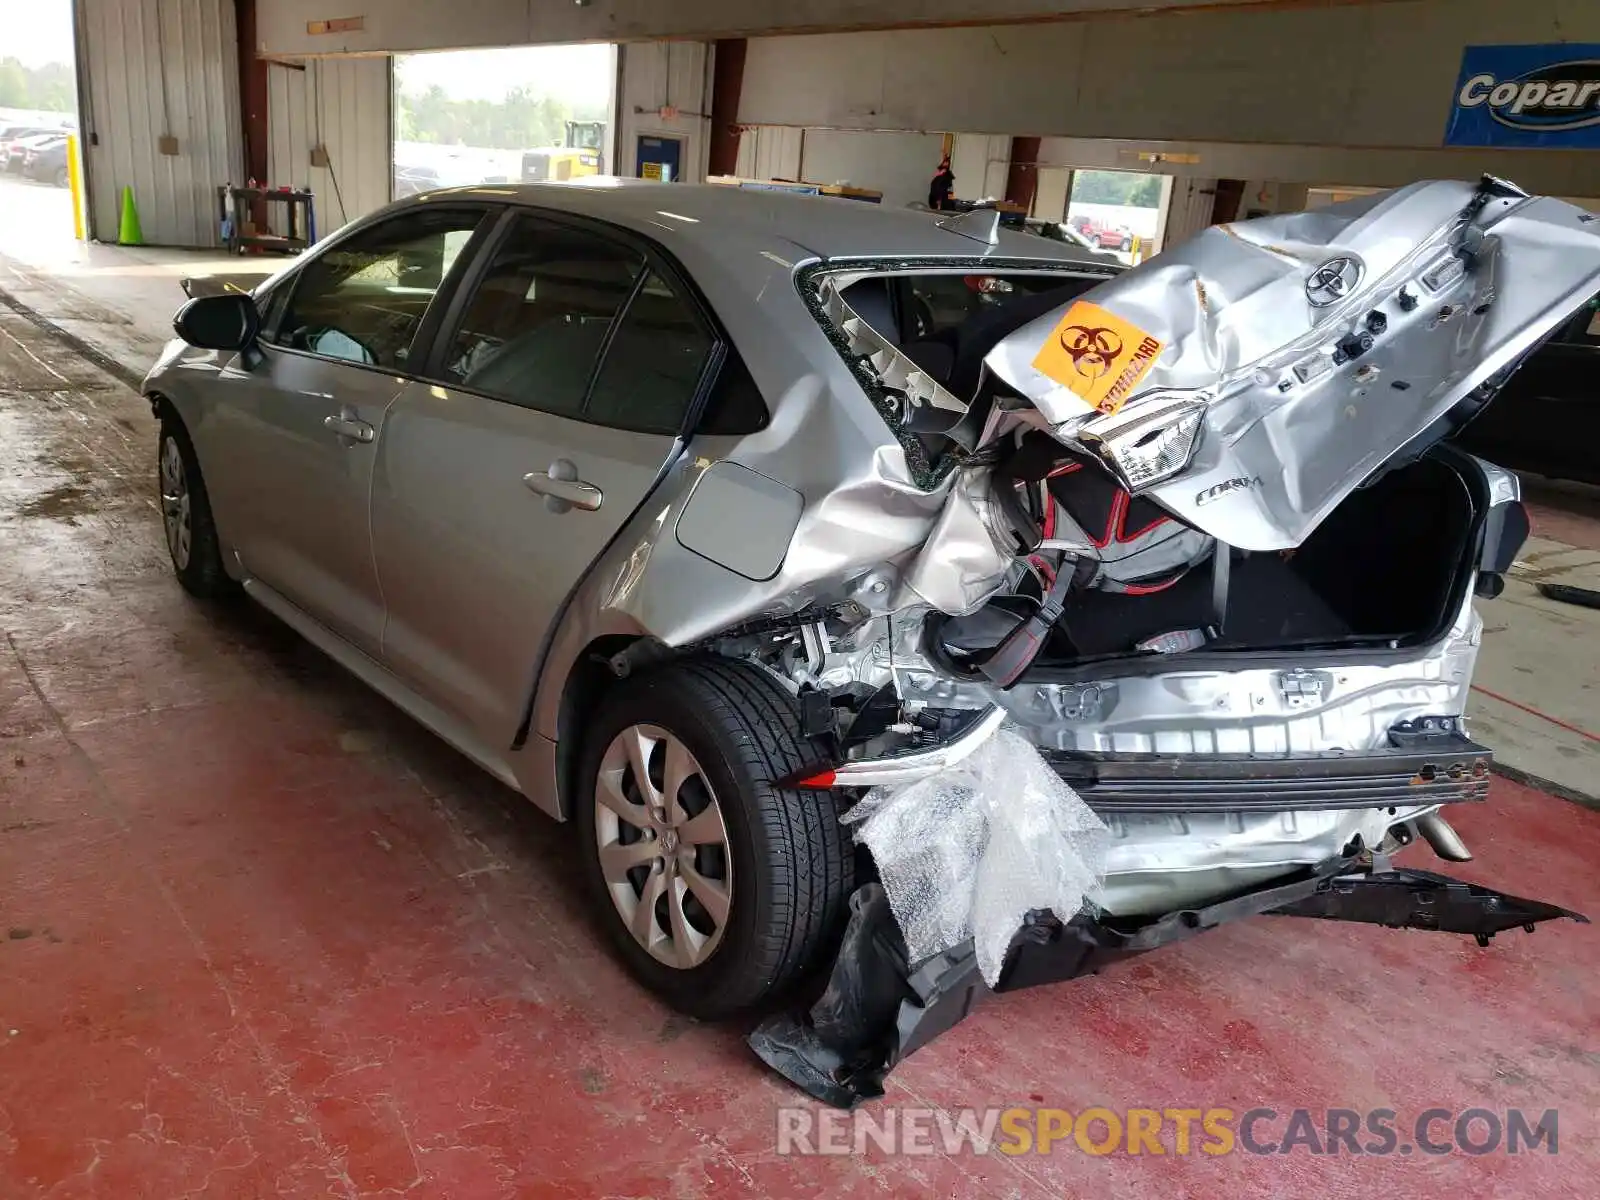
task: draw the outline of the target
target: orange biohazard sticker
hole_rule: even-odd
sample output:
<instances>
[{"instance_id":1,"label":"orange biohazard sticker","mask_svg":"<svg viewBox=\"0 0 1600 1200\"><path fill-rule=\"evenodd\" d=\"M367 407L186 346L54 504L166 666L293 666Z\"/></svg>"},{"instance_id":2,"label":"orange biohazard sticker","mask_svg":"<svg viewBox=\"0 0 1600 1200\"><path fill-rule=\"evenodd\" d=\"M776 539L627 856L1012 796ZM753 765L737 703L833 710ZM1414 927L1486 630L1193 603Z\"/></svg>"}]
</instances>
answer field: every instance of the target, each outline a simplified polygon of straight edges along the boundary
<instances>
[{"instance_id":1,"label":"orange biohazard sticker","mask_svg":"<svg viewBox=\"0 0 1600 1200\"><path fill-rule=\"evenodd\" d=\"M1165 343L1100 307L1086 301L1077 301L1069 308L1033 361L1033 368L1074 392L1102 413L1115 414L1154 365Z\"/></svg>"}]
</instances>

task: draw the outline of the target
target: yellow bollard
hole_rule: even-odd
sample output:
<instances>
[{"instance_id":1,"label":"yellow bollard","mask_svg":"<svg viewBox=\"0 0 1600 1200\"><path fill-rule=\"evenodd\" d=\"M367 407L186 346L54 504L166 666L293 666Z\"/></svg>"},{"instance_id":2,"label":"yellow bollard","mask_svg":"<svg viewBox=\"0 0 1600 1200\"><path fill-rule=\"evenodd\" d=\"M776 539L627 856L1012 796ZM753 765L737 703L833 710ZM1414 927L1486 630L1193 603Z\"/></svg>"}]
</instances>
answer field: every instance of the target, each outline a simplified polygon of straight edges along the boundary
<instances>
[{"instance_id":1,"label":"yellow bollard","mask_svg":"<svg viewBox=\"0 0 1600 1200\"><path fill-rule=\"evenodd\" d=\"M79 155L79 141L77 135L69 135L67 139L67 164L70 195L73 213L74 235L76 240L81 242L86 240L83 201L82 170Z\"/></svg>"}]
</instances>

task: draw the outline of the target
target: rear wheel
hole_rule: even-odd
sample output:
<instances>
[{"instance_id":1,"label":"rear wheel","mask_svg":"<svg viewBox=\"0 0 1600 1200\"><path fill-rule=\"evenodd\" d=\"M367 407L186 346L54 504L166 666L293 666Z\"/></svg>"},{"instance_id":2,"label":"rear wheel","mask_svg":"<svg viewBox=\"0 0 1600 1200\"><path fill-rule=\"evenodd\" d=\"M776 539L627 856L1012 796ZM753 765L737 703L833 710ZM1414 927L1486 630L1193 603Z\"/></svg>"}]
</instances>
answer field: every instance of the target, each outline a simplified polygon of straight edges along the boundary
<instances>
[{"instance_id":1,"label":"rear wheel","mask_svg":"<svg viewBox=\"0 0 1600 1200\"><path fill-rule=\"evenodd\" d=\"M63 166L56 171L54 178L54 185L59 188L67 188L70 182L67 168Z\"/></svg>"},{"instance_id":2,"label":"rear wheel","mask_svg":"<svg viewBox=\"0 0 1600 1200\"><path fill-rule=\"evenodd\" d=\"M203 598L216 598L236 592L238 584L227 575L205 487L191 442L181 422L169 414L161 420L158 458L159 497L166 542L174 570L181 585L193 595Z\"/></svg>"},{"instance_id":3,"label":"rear wheel","mask_svg":"<svg viewBox=\"0 0 1600 1200\"><path fill-rule=\"evenodd\" d=\"M586 884L599 919L631 972L676 1008L697 1017L716 1018L754 1006L816 966L829 937L842 928L853 880L853 852L830 795L775 787L773 781L817 760L817 751L801 736L794 701L778 683L753 665L720 660L681 662L620 683L601 701L583 753L582 790L572 798Z\"/></svg>"}]
</instances>

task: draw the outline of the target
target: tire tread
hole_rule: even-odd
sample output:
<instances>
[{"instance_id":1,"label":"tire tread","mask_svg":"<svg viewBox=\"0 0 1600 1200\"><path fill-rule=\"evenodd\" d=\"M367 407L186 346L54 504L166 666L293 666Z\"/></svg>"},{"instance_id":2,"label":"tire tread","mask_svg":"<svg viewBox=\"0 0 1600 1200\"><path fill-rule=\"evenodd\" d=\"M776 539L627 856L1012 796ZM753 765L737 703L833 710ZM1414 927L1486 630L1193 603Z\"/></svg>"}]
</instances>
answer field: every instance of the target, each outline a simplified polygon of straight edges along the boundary
<instances>
[{"instance_id":1,"label":"tire tread","mask_svg":"<svg viewBox=\"0 0 1600 1200\"><path fill-rule=\"evenodd\" d=\"M775 858L791 865L790 878L772 882L773 928L782 932L769 946L765 965L769 988L780 988L804 971L818 955L824 936L843 922L854 851L829 794L767 785L766 789L774 803L760 806L761 832L767 843L784 851ZM806 745L798 727L798 713L786 690L755 665L730 660L690 660L686 674L701 683L725 728L743 724L749 730L742 735L753 776L770 781L787 776L822 757Z\"/></svg>"},{"instance_id":2,"label":"tire tread","mask_svg":"<svg viewBox=\"0 0 1600 1200\"><path fill-rule=\"evenodd\" d=\"M792 986L817 966L846 922L849 895L854 883L855 852L832 793L775 787L773 783L823 758L823 748L801 734L799 708L785 686L758 665L733 659L704 657L679 659L618 683L598 705L585 758L584 780L614 730L639 719L672 726L671 714L693 711L700 737L710 737L724 769L738 785L738 797L722 797L724 809L736 805L761 882L735 879L735 909L746 903L736 950L729 942L699 972L709 972L696 983L677 980L647 962L613 914L595 863L585 868L609 934L641 980L683 1011L700 1018L720 1018L750 1009ZM592 837L590 799L573 797L583 838Z\"/></svg>"}]
</instances>

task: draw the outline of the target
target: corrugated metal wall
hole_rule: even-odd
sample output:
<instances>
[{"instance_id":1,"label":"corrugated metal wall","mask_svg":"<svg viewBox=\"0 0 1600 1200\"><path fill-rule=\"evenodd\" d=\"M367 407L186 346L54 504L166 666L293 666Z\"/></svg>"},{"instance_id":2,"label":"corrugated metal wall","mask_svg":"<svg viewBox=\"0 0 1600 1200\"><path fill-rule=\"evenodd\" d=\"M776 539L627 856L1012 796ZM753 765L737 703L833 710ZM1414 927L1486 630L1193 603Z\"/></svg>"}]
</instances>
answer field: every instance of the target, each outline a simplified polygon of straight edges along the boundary
<instances>
[{"instance_id":1,"label":"corrugated metal wall","mask_svg":"<svg viewBox=\"0 0 1600 1200\"><path fill-rule=\"evenodd\" d=\"M709 124L711 45L697 42L652 42L619 46L619 133L614 173L632 176L637 164L638 136L663 136L683 139L682 180L690 183L704 180L709 152ZM675 116L663 118L659 113L664 106L677 110Z\"/></svg>"},{"instance_id":2,"label":"corrugated metal wall","mask_svg":"<svg viewBox=\"0 0 1600 1200\"><path fill-rule=\"evenodd\" d=\"M386 57L310 60L299 67L269 64L269 185L309 187L314 191L319 236L325 236L340 226L390 202L392 186L391 58ZM311 166L311 152L319 143L327 149L332 170Z\"/></svg>"},{"instance_id":3,"label":"corrugated metal wall","mask_svg":"<svg viewBox=\"0 0 1600 1200\"><path fill-rule=\"evenodd\" d=\"M805 131L797 128L773 126L746 126L740 136L736 174L743 178L798 180L801 176L802 145Z\"/></svg>"},{"instance_id":4,"label":"corrugated metal wall","mask_svg":"<svg viewBox=\"0 0 1600 1200\"><path fill-rule=\"evenodd\" d=\"M92 237L115 242L119 228L122 187L132 186L146 243L159 245L211 247L218 243L215 187L241 174L242 146L235 11L232 0L77 0L79 74L89 85L83 114ZM177 155L160 154L160 137L167 132L178 138Z\"/></svg>"},{"instance_id":5,"label":"corrugated metal wall","mask_svg":"<svg viewBox=\"0 0 1600 1200\"><path fill-rule=\"evenodd\" d=\"M1209 226L1215 202L1217 179L1190 177L1175 179L1170 192L1162 244L1163 248L1170 248L1193 236Z\"/></svg>"}]
</instances>

